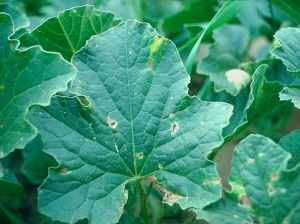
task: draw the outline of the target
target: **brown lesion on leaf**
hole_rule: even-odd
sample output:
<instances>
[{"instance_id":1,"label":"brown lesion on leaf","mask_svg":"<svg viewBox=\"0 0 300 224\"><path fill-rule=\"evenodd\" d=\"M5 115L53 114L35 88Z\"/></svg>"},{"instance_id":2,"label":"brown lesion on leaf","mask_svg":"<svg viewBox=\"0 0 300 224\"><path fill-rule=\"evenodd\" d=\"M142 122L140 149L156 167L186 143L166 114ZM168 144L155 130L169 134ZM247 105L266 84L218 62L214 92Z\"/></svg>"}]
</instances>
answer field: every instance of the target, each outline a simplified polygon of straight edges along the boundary
<instances>
[{"instance_id":1,"label":"brown lesion on leaf","mask_svg":"<svg viewBox=\"0 0 300 224\"><path fill-rule=\"evenodd\" d=\"M153 63L155 59L155 53L158 52L165 39L162 36L158 35L154 37L152 42L149 47L150 51L150 54L148 58L147 64L148 68L153 69Z\"/></svg>"},{"instance_id":2,"label":"brown lesion on leaf","mask_svg":"<svg viewBox=\"0 0 300 224\"><path fill-rule=\"evenodd\" d=\"M82 96L79 96L77 97L79 101L81 104L82 105L85 107L89 107L90 106L90 102L86 97Z\"/></svg>"},{"instance_id":3,"label":"brown lesion on leaf","mask_svg":"<svg viewBox=\"0 0 300 224\"><path fill-rule=\"evenodd\" d=\"M108 115L107 120L109 127L112 127L110 128L114 129L118 126L118 122L110 117Z\"/></svg>"},{"instance_id":4,"label":"brown lesion on leaf","mask_svg":"<svg viewBox=\"0 0 300 224\"><path fill-rule=\"evenodd\" d=\"M73 171L70 171L66 168L61 168L59 171L60 174L64 176L70 175L69 174Z\"/></svg>"},{"instance_id":5,"label":"brown lesion on leaf","mask_svg":"<svg viewBox=\"0 0 300 224\"><path fill-rule=\"evenodd\" d=\"M153 175L151 176L145 177L145 179L153 183L157 190L162 194L163 194L163 202L173 202L173 203L178 201L182 199L187 199L187 197L185 197L170 191L165 187L159 183L158 184L157 177Z\"/></svg>"},{"instance_id":6,"label":"brown lesion on leaf","mask_svg":"<svg viewBox=\"0 0 300 224\"><path fill-rule=\"evenodd\" d=\"M148 68L152 69L153 61L153 57L151 56L149 56L148 61Z\"/></svg>"},{"instance_id":7,"label":"brown lesion on leaf","mask_svg":"<svg viewBox=\"0 0 300 224\"><path fill-rule=\"evenodd\" d=\"M123 196L122 200L120 204L119 210L122 214L124 212L124 208L128 200L128 192L125 188L123 192L124 194L124 198Z\"/></svg>"},{"instance_id":8,"label":"brown lesion on leaf","mask_svg":"<svg viewBox=\"0 0 300 224\"><path fill-rule=\"evenodd\" d=\"M179 126L178 122L173 122L172 125L171 129L171 133L172 135L176 134L177 130L178 132Z\"/></svg>"},{"instance_id":9,"label":"brown lesion on leaf","mask_svg":"<svg viewBox=\"0 0 300 224\"><path fill-rule=\"evenodd\" d=\"M268 188L268 192L269 196L273 196L276 192L276 191L273 185L269 185Z\"/></svg>"},{"instance_id":10,"label":"brown lesion on leaf","mask_svg":"<svg viewBox=\"0 0 300 224\"><path fill-rule=\"evenodd\" d=\"M143 152L137 152L136 155L137 159L141 160L145 157L144 156Z\"/></svg>"},{"instance_id":11,"label":"brown lesion on leaf","mask_svg":"<svg viewBox=\"0 0 300 224\"><path fill-rule=\"evenodd\" d=\"M271 173L270 177L271 181L276 181L279 177L279 173L277 172L273 172L275 173Z\"/></svg>"},{"instance_id":12,"label":"brown lesion on leaf","mask_svg":"<svg viewBox=\"0 0 300 224\"><path fill-rule=\"evenodd\" d=\"M249 198L245 193L244 195L242 195L239 199L239 204L245 207L251 207L251 202Z\"/></svg>"},{"instance_id":13,"label":"brown lesion on leaf","mask_svg":"<svg viewBox=\"0 0 300 224\"><path fill-rule=\"evenodd\" d=\"M160 184L156 183L156 185L155 185L159 192L161 192L163 195L163 202L175 202L185 198L187 197L184 197L175 193L170 191Z\"/></svg>"}]
</instances>

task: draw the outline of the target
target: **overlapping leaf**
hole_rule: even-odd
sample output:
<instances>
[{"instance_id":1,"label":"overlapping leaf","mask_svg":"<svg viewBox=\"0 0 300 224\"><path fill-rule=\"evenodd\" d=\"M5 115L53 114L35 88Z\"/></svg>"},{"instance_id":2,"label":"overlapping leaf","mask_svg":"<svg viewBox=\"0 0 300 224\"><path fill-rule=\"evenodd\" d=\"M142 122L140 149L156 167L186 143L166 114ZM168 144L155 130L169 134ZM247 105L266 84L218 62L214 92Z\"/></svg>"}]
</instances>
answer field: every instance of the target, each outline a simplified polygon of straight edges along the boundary
<instances>
[{"instance_id":1,"label":"overlapping leaf","mask_svg":"<svg viewBox=\"0 0 300 224\"><path fill-rule=\"evenodd\" d=\"M67 84L75 74L75 71L71 65L62 59L59 55L45 52L39 47L34 47L24 51L20 51L16 49L18 42L15 40L10 40L9 37L13 32L13 23L9 14L0 13L0 24L1 28L0 33L0 159L16 148L24 148L27 142L35 136L36 132L32 126L23 119L29 107L35 104L44 105L48 104L52 95L61 90L65 89Z\"/></svg>"},{"instance_id":2,"label":"overlapping leaf","mask_svg":"<svg viewBox=\"0 0 300 224\"><path fill-rule=\"evenodd\" d=\"M82 218L88 218L91 223L115 223L121 215L127 199L126 184L130 182L147 179L155 183L164 195L164 201L169 204L178 203L183 209L191 207L200 209L220 198L221 186L214 164L206 159L207 154L222 142L221 133L222 128L227 125L232 109L230 105L223 103L209 103L187 96L187 86L189 79L175 46L169 41L160 36L147 24L129 21L111 29L104 33L93 37L84 48L74 55L72 62L78 70L78 75L75 79L71 90L82 97L78 99L58 97L53 98L51 106L33 109L30 118L41 134L46 152L54 156L60 162L60 167L51 171L48 178L41 188L39 205L40 211L56 220L73 223Z\"/></svg>"},{"instance_id":3,"label":"overlapping leaf","mask_svg":"<svg viewBox=\"0 0 300 224\"><path fill-rule=\"evenodd\" d=\"M299 72L300 70L300 57L298 52L300 51L300 29L298 28L294 28L288 27L290 28L285 28L278 31L276 33L274 36L280 43L280 46L272 50L271 53L277 58L283 61L287 68L289 72Z\"/></svg>"},{"instance_id":4,"label":"overlapping leaf","mask_svg":"<svg viewBox=\"0 0 300 224\"><path fill-rule=\"evenodd\" d=\"M43 181L47 176L49 167L53 167L57 166L57 165L54 159L43 151L43 143L42 143L40 135L36 136L31 142L30 141L22 151L23 159L24 157L24 162L21 170L22 172L32 183L37 184L41 184Z\"/></svg>"},{"instance_id":5,"label":"overlapping leaf","mask_svg":"<svg viewBox=\"0 0 300 224\"><path fill-rule=\"evenodd\" d=\"M79 50L91 36L103 32L119 23L119 21L114 19L114 14L107 12L103 12L98 10L92 6L87 5L74 8L60 12L57 17L50 18L27 35L23 35L20 41L23 46L31 46L37 44L41 45L46 50L61 53L64 58L70 60L73 54Z\"/></svg>"},{"instance_id":6,"label":"overlapping leaf","mask_svg":"<svg viewBox=\"0 0 300 224\"><path fill-rule=\"evenodd\" d=\"M240 118L235 121L234 125L231 125L224 130L224 135L232 135L240 129L245 125L252 123L265 116L275 110L283 104L280 102L279 95L278 95L282 88L278 83L274 83L268 82L265 76L266 70L268 69L268 65L262 63L255 71L252 77L252 81L250 87L250 92L247 104L245 106L244 110L237 111L241 115L235 117Z\"/></svg>"},{"instance_id":7,"label":"overlapping leaf","mask_svg":"<svg viewBox=\"0 0 300 224\"><path fill-rule=\"evenodd\" d=\"M300 131L299 129L287 135L280 139L279 144L280 146L292 155L292 156L288 162L288 166L286 166L290 169L296 167L300 162Z\"/></svg>"},{"instance_id":8,"label":"overlapping leaf","mask_svg":"<svg viewBox=\"0 0 300 224\"><path fill-rule=\"evenodd\" d=\"M299 193L300 175L300 166L295 167L295 169L286 172L286 164L291 155L271 140L263 136L257 135L251 135L243 140L235 149L232 164L232 169L231 184L233 188L239 188L239 190L234 192L239 192L239 198L247 202L246 204L252 208L254 219L262 223L297 223L300 218L300 207L299 203L300 197Z\"/></svg>"}]
</instances>

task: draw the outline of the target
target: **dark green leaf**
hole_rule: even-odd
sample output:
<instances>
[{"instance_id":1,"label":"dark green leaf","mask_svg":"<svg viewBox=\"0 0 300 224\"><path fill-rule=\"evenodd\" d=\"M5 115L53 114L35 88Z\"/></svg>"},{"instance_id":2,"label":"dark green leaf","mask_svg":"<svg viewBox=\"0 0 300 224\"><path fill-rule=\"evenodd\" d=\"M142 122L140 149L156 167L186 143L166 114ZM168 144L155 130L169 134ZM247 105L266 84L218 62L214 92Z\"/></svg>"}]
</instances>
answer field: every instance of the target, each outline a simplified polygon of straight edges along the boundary
<instances>
[{"instance_id":1,"label":"dark green leaf","mask_svg":"<svg viewBox=\"0 0 300 224\"><path fill-rule=\"evenodd\" d=\"M85 45L86 41L92 36L103 32L120 22L114 19L114 14L107 12L102 12L91 6L81 6L60 12L57 17L54 17L47 20L42 24L27 35L23 35L20 39L22 46L31 46L37 44L41 45L46 50L61 53L63 57L70 61L72 55Z\"/></svg>"}]
</instances>

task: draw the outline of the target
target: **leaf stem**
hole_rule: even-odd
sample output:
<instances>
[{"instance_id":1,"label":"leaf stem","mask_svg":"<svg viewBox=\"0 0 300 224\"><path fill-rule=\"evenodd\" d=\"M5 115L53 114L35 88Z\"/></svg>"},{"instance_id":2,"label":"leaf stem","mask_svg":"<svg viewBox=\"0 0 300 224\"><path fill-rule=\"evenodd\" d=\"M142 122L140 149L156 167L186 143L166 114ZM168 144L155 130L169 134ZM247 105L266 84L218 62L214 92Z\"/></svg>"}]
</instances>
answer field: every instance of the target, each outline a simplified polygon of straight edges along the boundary
<instances>
[{"instance_id":1,"label":"leaf stem","mask_svg":"<svg viewBox=\"0 0 300 224\"><path fill-rule=\"evenodd\" d=\"M147 200L147 196L144 190L143 185L141 179L137 179L139 180L136 180L136 187L138 195L139 202L140 206L140 213L144 220L145 224L148 224L148 213Z\"/></svg>"}]
</instances>

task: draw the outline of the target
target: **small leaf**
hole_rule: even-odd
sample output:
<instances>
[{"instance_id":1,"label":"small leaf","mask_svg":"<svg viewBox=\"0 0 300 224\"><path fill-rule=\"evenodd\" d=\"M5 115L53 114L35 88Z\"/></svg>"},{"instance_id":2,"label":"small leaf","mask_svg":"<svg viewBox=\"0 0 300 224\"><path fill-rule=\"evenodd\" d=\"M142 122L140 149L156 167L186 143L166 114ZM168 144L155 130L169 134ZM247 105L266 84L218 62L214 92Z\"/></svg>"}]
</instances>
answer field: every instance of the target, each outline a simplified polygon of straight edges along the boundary
<instances>
[{"instance_id":1,"label":"small leaf","mask_svg":"<svg viewBox=\"0 0 300 224\"><path fill-rule=\"evenodd\" d=\"M300 57L299 53L300 49L300 29L298 28L294 28L290 27L288 28L284 28L276 32L274 36L280 43L280 46L272 50L271 53L277 58L283 61L283 62L286 66L288 71L293 72L299 72L300 70Z\"/></svg>"},{"instance_id":2,"label":"small leaf","mask_svg":"<svg viewBox=\"0 0 300 224\"><path fill-rule=\"evenodd\" d=\"M40 189L39 211L57 220L72 223L87 217L91 223L116 223L120 217L127 199L126 187L128 183L146 179L154 183L164 196L164 202L171 205L177 203L184 209L193 207L200 209L219 199L221 192L221 184L213 163L205 159L211 150L222 143L221 130L227 125L232 109L230 105L223 103L208 103L187 95L189 79L174 43L158 35L148 24L129 21L91 38L85 47L75 54L72 60L78 71L71 90L80 96L85 96L89 103L84 105L76 98L54 97L50 107L33 109L29 119L38 127L43 140L45 151L56 157L60 164L59 168L51 170L49 176Z\"/></svg>"},{"instance_id":3,"label":"small leaf","mask_svg":"<svg viewBox=\"0 0 300 224\"><path fill-rule=\"evenodd\" d=\"M87 6L74 7L74 8L60 12L57 17L50 18L27 35L23 35L20 39L22 46L32 46L39 43L46 51L60 52L65 59L70 60L73 54L83 47L88 39L93 35L101 33L116 25L119 21L114 19L114 14L107 12L102 12L91 6L87 5Z\"/></svg>"},{"instance_id":4,"label":"small leaf","mask_svg":"<svg viewBox=\"0 0 300 224\"><path fill-rule=\"evenodd\" d=\"M0 13L0 25L1 29L0 34L0 159L17 148L23 149L27 142L31 140L36 134L35 130L24 118L30 106L38 104L41 105L46 105L49 103L51 96L57 92L66 88L68 83L76 73L72 66L61 58L58 54L46 53L38 47L33 47L25 51L21 51L17 49L18 43L16 40L10 40L9 37L13 32L13 23L10 16L4 13Z\"/></svg>"},{"instance_id":5,"label":"small leaf","mask_svg":"<svg viewBox=\"0 0 300 224\"><path fill-rule=\"evenodd\" d=\"M232 164L232 174L230 178L235 184L234 186L240 186L245 189L244 193L240 194L238 198L247 197L249 201L248 205L250 206L253 211L254 220L259 220L259 222L268 224L275 223L296 223L300 218L300 209L299 202L300 198L299 193L300 175L300 166L290 171L286 171L286 163L290 157L289 153L284 150L278 145L266 137L259 135L250 135L239 143L239 144L234 150L234 154Z\"/></svg>"},{"instance_id":6,"label":"small leaf","mask_svg":"<svg viewBox=\"0 0 300 224\"><path fill-rule=\"evenodd\" d=\"M295 88L285 87L280 93L280 100L291 100L291 101L295 106L296 107L299 109L300 109L300 90L299 88Z\"/></svg>"}]
</instances>

